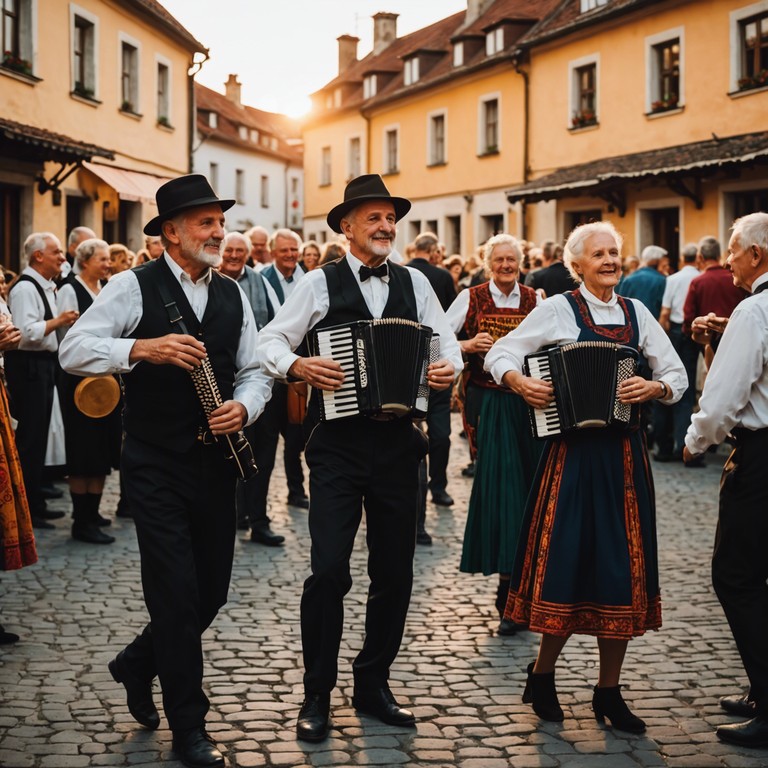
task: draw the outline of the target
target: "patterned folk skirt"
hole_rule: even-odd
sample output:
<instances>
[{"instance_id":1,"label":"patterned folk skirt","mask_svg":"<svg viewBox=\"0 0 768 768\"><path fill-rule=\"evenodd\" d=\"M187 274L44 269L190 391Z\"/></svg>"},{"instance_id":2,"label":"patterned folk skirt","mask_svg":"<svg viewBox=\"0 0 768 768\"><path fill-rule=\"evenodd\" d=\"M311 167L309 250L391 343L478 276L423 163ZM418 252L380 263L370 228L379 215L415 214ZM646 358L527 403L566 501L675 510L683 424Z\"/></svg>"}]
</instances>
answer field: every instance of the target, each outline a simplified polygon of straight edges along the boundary
<instances>
[{"instance_id":1,"label":"patterned folk skirt","mask_svg":"<svg viewBox=\"0 0 768 768\"><path fill-rule=\"evenodd\" d=\"M14 570L38 562L32 524L21 469L10 419L7 397L4 385L0 382L0 571Z\"/></svg>"},{"instance_id":2,"label":"patterned folk skirt","mask_svg":"<svg viewBox=\"0 0 768 768\"><path fill-rule=\"evenodd\" d=\"M532 437L527 407L521 397L508 391L470 386L467 392L467 404L478 411L477 434L478 453L465 530L460 568L461 572L491 574L509 574L513 563L527 497L536 472L536 468L543 444Z\"/></svg>"},{"instance_id":3,"label":"patterned folk skirt","mask_svg":"<svg viewBox=\"0 0 768 768\"><path fill-rule=\"evenodd\" d=\"M654 488L643 436L639 431L621 431L609 429L581 429L547 443L526 509L513 571L505 616L535 631L562 637L575 633L615 639L628 639L661 626L661 606L658 577Z\"/></svg>"}]
</instances>

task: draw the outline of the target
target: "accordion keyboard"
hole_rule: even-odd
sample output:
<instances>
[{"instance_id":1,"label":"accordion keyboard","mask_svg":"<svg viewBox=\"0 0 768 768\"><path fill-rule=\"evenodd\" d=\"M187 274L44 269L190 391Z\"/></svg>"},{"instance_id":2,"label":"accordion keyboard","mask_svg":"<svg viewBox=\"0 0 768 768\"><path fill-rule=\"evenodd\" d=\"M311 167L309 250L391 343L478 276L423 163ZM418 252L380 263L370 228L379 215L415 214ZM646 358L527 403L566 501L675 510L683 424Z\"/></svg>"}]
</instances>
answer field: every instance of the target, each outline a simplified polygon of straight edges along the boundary
<instances>
[{"instance_id":1,"label":"accordion keyboard","mask_svg":"<svg viewBox=\"0 0 768 768\"><path fill-rule=\"evenodd\" d=\"M331 420L357 414L360 410L355 371L355 350L351 327L346 327L317 332L317 351L320 356L332 358L340 364L345 377L344 382L340 389L334 391L322 390L322 405L325 420Z\"/></svg>"},{"instance_id":2,"label":"accordion keyboard","mask_svg":"<svg viewBox=\"0 0 768 768\"><path fill-rule=\"evenodd\" d=\"M547 408L542 409L534 408L534 416L536 424L536 435L543 438L562 433L560 420L554 399ZM538 357L529 356L528 361L530 376L550 382L552 378L549 359L546 355Z\"/></svg>"}]
</instances>

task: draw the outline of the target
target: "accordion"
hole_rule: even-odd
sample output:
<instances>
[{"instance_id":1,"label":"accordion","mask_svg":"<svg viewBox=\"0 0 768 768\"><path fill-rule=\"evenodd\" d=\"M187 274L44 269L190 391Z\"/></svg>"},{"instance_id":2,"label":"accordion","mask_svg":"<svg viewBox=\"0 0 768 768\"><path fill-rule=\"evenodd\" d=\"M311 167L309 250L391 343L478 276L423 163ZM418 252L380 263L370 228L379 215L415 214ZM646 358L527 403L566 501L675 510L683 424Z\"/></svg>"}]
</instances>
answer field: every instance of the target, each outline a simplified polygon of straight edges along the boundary
<instances>
[{"instance_id":1,"label":"accordion","mask_svg":"<svg viewBox=\"0 0 768 768\"><path fill-rule=\"evenodd\" d=\"M431 328L412 321L398 318L383 318L361 321L316 330L308 335L311 354L333 359L341 365L346 379L341 388L335 391L320 390L320 420L327 421L356 415L424 418L427 411L429 395L427 380L427 366L438 357L439 343Z\"/></svg>"},{"instance_id":2,"label":"accordion","mask_svg":"<svg viewBox=\"0 0 768 768\"><path fill-rule=\"evenodd\" d=\"M511 315L507 314L503 315L490 315L484 314L479 317L477 327L478 332L485 332L492 336L494 342L498 340L517 328L525 317L525 315Z\"/></svg>"},{"instance_id":3,"label":"accordion","mask_svg":"<svg viewBox=\"0 0 768 768\"><path fill-rule=\"evenodd\" d=\"M534 437L547 438L579 429L611 426L630 427L636 419L637 409L618 401L618 391L620 383L636 374L637 352L632 348L610 342L590 341L546 348L526 356L524 365L526 375L552 382L554 390L554 401L545 409L528 408Z\"/></svg>"}]
</instances>

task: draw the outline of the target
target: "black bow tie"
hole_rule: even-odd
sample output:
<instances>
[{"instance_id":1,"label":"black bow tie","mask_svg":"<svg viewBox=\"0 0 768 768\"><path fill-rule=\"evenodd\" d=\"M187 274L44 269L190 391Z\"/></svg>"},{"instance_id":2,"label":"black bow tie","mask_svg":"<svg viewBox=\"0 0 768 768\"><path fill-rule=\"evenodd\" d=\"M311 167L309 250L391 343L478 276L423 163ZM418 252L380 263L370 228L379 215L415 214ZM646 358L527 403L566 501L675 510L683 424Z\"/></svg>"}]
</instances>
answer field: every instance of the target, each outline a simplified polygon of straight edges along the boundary
<instances>
[{"instance_id":1,"label":"black bow tie","mask_svg":"<svg viewBox=\"0 0 768 768\"><path fill-rule=\"evenodd\" d=\"M382 278L387 276L388 272L388 267L386 263L384 263L376 267L371 268L364 265L360 267L359 272L361 283L367 280L372 276Z\"/></svg>"}]
</instances>

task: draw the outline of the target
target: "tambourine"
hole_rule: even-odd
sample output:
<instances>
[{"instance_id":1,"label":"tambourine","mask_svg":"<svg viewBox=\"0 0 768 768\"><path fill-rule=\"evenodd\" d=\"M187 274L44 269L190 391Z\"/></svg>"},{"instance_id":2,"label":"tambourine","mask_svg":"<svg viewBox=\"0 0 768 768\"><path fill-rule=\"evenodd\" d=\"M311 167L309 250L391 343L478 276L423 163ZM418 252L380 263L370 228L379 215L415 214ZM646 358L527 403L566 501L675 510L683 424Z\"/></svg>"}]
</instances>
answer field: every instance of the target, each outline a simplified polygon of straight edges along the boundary
<instances>
[{"instance_id":1,"label":"tambourine","mask_svg":"<svg viewBox=\"0 0 768 768\"><path fill-rule=\"evenodd\" d=\"M83 378L77 385L74 392L74 403L78 410L85 415L92 418L102 418L112 413L119 403L121 393L119 384L113 375Z\"/></svg>"}]
</instances>

